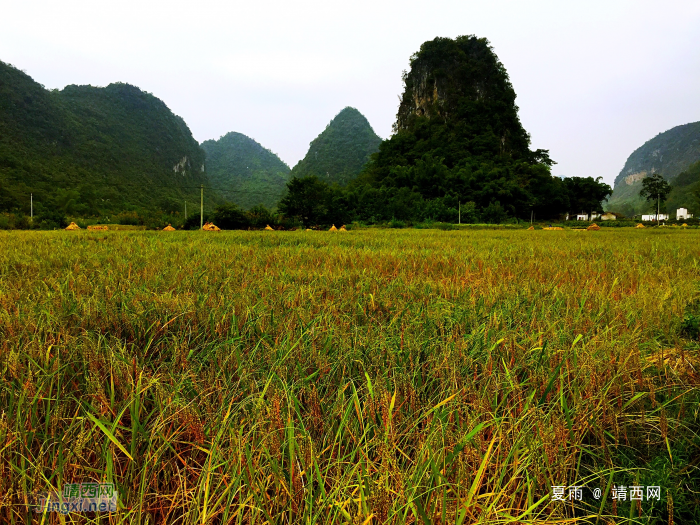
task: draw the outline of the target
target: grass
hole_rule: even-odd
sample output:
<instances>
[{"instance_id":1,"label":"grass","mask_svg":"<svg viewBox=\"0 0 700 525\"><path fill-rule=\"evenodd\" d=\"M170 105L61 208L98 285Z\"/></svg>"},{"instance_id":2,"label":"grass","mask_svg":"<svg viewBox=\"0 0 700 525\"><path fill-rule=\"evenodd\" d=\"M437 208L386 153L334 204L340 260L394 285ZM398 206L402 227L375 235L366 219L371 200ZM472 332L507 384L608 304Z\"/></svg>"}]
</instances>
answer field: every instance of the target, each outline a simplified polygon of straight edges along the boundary
<instances>
[{"instance_id":1,"label":"grass","mask_svg":"<svg viewBox=\"0 0 700 525\"><path fill-rule=\"evenodd\" d=\"M334 234L326 232L0 232L0 500L1 523L169 523L189 524L318 523L324 524L627 523L700 522L699 353L686 325L700 298L698 231L613 229L599 232L371 230ZM121 510L110 514L29 515L30 494L60 489L66 482L116 482ZM661 485L660 501L612 501L612 487L638 485ZM583 501L552 502L552 486L583 485ZM602 492L598 501L590 493L597 486Z\"/></svg>"}]
</instances>

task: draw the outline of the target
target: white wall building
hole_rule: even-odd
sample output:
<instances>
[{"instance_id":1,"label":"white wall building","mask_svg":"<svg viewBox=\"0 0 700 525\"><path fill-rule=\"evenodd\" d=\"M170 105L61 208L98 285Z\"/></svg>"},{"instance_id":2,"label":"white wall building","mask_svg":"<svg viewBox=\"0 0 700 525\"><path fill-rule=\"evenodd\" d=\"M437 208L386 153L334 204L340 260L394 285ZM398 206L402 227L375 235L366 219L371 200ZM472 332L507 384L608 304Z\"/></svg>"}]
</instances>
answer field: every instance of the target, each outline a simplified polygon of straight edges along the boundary
<instances>
[{"instance_id":1,"label":"white wall building","mask_svg":"<svg viewBox=\"0 0 700 525\"><path fill-rule=\"evenodd\" d=\"M576 215L576 220L587 221L591 221L596 219L600 217L600 214L596 213L591 213L590 216L586 213L581 213Z\"/></svg>"},{"instance_id":2,"label":"white wall building","mask_svg":"<svg viewBox=\"0 0 700 525\"><path fill-rule=\"evenodd\" d=\"M688 210L685 208L679 208L678 210L677 208L676 219L678 220L682 220L689 219L693 217L693 214L688 213Z\"/></svg>"},{"instance_id":3,"label":"white wall building","mask_svg":"<svg viewBox=\"0 0 700 525\"><path fill-rule=\"evenodd\" d=\"M642 221L656 221L657 219L657 215L655 214L644 214L641 218ZM669 220L669 215L660 213L659 215L658 213L658 220L661 221Z\"/></svg>"}]
</instances>

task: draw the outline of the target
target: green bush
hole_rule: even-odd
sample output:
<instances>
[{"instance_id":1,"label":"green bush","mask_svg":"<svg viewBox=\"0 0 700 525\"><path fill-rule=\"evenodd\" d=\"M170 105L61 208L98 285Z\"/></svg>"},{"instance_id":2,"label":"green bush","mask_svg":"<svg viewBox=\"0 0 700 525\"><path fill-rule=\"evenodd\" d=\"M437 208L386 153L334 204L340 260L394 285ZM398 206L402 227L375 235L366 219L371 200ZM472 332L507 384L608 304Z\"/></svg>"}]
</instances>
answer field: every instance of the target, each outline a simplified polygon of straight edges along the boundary
<instances>
[{"instance_id":1,"label":"green bush","mask_svg":"<svg viewBox=\"0 0 700 525\"><path fill-rule=\"evenodd\" d=\"M700 337L700 301L696 300L689 304L685 309L683 321L681 327L681 335L697 341Z\"/></svg>"},{"instance_id":2,"label":"green bush","mask_svg":"<svg viewBox=\"0 0 700 525\"><path fill-rule=\"evenodd\" d=\"M215 210L212 217L213 222L220 228L226 230L235 230L246 229L250 227L251 222L247 214L236 205L231 203L218 206Z\"/></svg>"},{"instance_id":3,"label":"green bush","mask_svg":"<svg viewBox=\"0 0 700 525\"><path fill-rule=\"evenodd\" d=\"M49 210L43 212L35 218L33 222L35 227L39 229L46 230L61 229L66 227L69 223L64 212L57 210L47 211Z\"/></svg>"}]
</instances>

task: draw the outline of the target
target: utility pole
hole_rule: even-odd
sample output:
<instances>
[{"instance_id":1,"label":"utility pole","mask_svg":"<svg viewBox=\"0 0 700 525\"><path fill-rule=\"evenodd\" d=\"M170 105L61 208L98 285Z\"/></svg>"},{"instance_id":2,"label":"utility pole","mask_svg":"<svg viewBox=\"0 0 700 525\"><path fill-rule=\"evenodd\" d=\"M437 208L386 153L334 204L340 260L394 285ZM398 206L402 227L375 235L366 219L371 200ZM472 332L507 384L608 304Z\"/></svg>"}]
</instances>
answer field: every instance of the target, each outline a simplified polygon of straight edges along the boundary
<instances>
[{"instance_id":1,"label":"utility pole","mask_svg":"<svg viewBox=\"0 0 700 525\"><path fill-rule=\"evenodd\" d=\"M657 222L657 227L659 224L659 217L660 199L660 195L661 194L657 193L657 212L656 216Z\"/></svg>"},{"instance_id":2,"label":"utility pole","mask_svg":"<svg viewBox=\"0 0 700 525\"><path fill-rule=\"evenodd\" d=\"M203 185L201 185L201 194L200 213L200 230L203 229Z\"/></svg>"},{"instance_id":3,"label":"utility pole","mask_svg":"<svg viewBox=\"0 0 700 525\"><path fill-rule=\"evenodd\" d=\"M459 210L458 215L458 224L461 225L461 201L458 201Z\"/></svg>"},{"instance_id":4,"label":"utility pole","mask_svg":"<svg viewBox=\"0 0 700 525\"><path fill-rule=\"evenodd\" d=\"M33 222L33 193L30 193L30 221Z\"/></svg>"},{"instance_id":5,"label":"utility pole","mask_svg":"<svg viewBox=\"0 0 700 525\"><path fill-rule=\"evenodd\" d=\"M187 220L187 202L185 199L185 220Z\"/></svg>"}]
</instances>

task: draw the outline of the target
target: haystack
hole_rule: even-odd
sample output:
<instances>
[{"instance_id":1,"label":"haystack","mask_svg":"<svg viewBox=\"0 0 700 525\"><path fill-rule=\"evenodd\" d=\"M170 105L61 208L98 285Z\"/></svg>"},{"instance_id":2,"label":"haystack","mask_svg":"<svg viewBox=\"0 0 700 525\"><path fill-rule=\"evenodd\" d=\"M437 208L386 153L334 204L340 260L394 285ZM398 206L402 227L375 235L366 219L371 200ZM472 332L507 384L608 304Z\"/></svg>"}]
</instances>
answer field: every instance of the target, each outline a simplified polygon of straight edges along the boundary
<instances>
[{"instance_id":1,"label":"haystack","mask_svg":"<svg viewBox=\"0 0 700 525\"><path fill-rule=\"evenodd\" d=\"M71 222L65 229L66 230L78 230L82 229L74 222Z\"/></svg>"},{"instance_id":2,"label":"haystack","mask_svg":"<svg viewBox=\"0 0 700 525\"><path fill-rule=\"evenodd\" d=\"M600 226L594 223L587 227L587 230L594 230L592 231L600 230Z\"/></svg>"},{"instance_id":3,"label":"haystack","mask_svg":"<svg viewBox=\"0 0 700 525\"><path fill-rule=\"evenodd\" d=\"M543 230L563 230L563 228L561 227L544 227Z\"/></svg>"},{"instance_id":4,"label":"haystack","mask_svg":"<svg viewBox=\"0 0 700 525\"><path fill-rule=\"evenodd\" d=\"M645 228L645 227L642 223L638 223L635 227L636 228Z\"/></svg>"},{"instance_id":5,"label":"haystack","mask_svg":"<svg viewBox=\"0 0 700 525\"><path fill-rule=\"evenodd\" d=\"M530 227L526 229L530 230L534 230L535 229L534 226L530 226Z\"/></svg>"},{"instance_id":6,"label":"haystack","mask_svg":"<svg viewBox=\"0 0 700 525\"><path fill-rule=\"evenodd\" d=\"M274 231L273 228L271 228L269 224L263 229L265 230Z\"/></svg>"},{"instance_id":7,"label":"haystack","mask_svg":"<svg viewBox=\"0 0 700 525\"><path fill-rule=\"evenodd\" d=\"M682 226L683 227L687 227L688 226L687 223L683 223Z\"/></svg>"},{"instance_id":8,"label":"haystack","mask_svg":"<svg viewBox=\"0 0 700 525\"><path fill-rule=\"evenodd\" d=\"M177 231L169 224L162 230L165 231Z\"/></svg>"},{"instance_id":9,"label":"haystack","mask_svg":"<svg viewBox=\"0 0 700 525\"><path fill-rule=\"evenodd\" d=\"M347 232L347 230L345 226L346 225L342 225L340 229L338 230L342 232Z\"/></svg>"},{"instance_id":10,"label":"haystack","mask_svg":"<svg viewBox=\"0 0 700 525\"><path fill-rule=\"evenodd\" d=\"M100 231L109 229L107 225L88 225L87 228L89 230L100 230Z\"/></svg>"},{"instance_id":11,"label":"haystack","mask_svg":"<svg viewBox=\"0 0 700 525\"><path fill-rule=\"evenodd\" d=\"M206 222L208 223L205 223L202 229L205 231L220 231L220 228L218 227L214 224L210 222Z\"/></svg>"},{"instance_id":12,"label":"haystack","mask_svg":"<svg viewBox=\"0 0 700 525\"><path fill-rule=\"evenodd\" d=\"M328 230L331 232L336 232L339 230L335 227L334 223L331 228Z\"/></svg>"}]
</instances>

